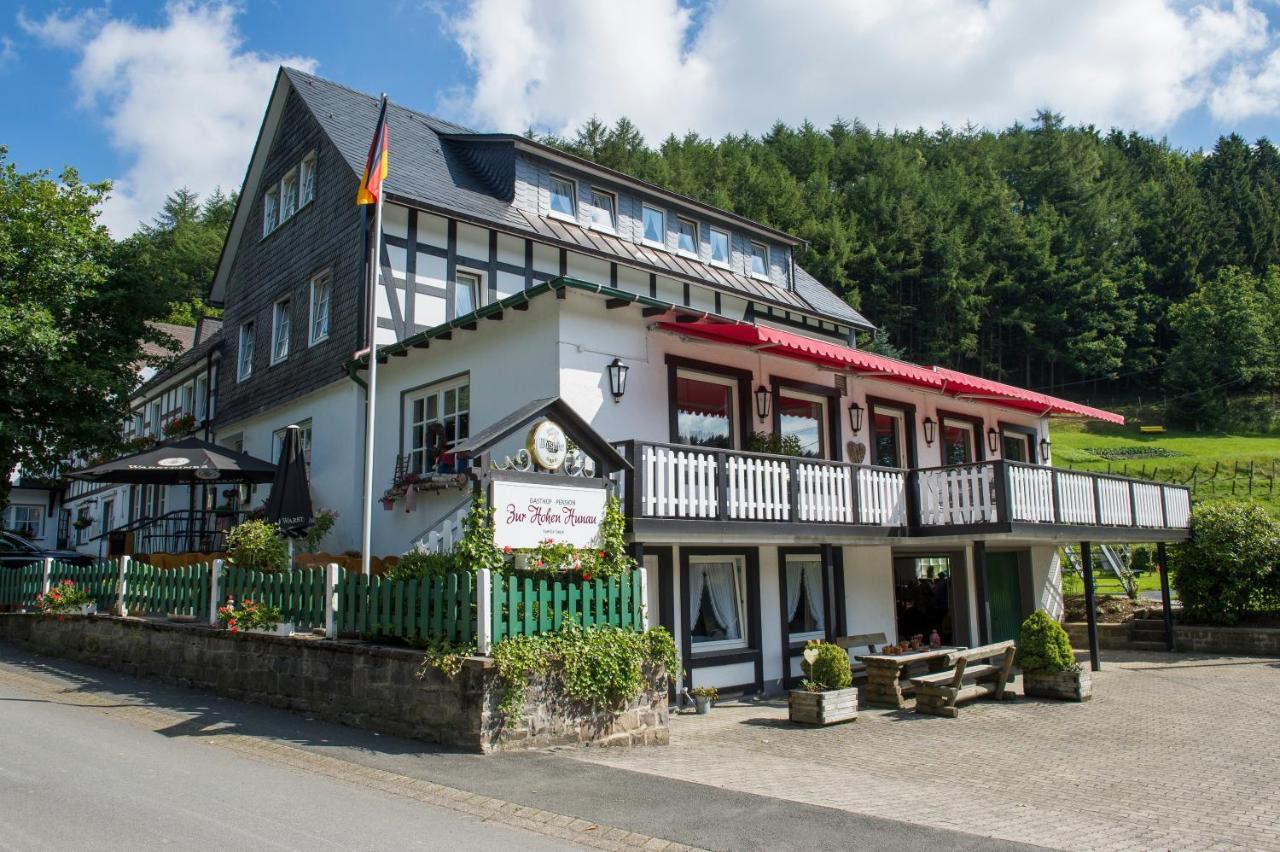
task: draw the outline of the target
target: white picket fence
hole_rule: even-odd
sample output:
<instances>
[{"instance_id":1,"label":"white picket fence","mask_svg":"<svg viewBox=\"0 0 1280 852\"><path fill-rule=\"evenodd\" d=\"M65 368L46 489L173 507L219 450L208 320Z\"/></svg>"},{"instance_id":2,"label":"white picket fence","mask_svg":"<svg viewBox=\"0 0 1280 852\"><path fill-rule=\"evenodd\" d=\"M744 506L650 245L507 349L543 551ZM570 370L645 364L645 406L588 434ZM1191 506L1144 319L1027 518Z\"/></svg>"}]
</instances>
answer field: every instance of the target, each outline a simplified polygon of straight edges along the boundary
<instances>
[{"instance_id":1,"label":"white picket fence","mask_svg":"<svg viewBox=\"0 0 1280 852\"><path fill-rule=\"evenodd\" d=\"M1009 513L1012 520L1042 523L1050 523L1054 521L1054 511L1052 470L1048 467L1008 465L1008 476Z\"/></svg>"},{"instance_id":2,"label":"white picket fence","mask_svg":"<svg viewBox=\"0 0 1280 852\"><path fill-rule=\"evenodd\" d=\"M906 522L906 472L880 468L859 468L858 473L859 523L882 526L903 526Z\"/></svg>"},{"instance_id":3,"label":"white picket fence","mask_svg":"<svg viewBox=\"0 0 1280 852\"><path fill-rule=\"evenodd\" d=\"M852 469L843 466L805 462L797 465L799 520L810 522L830 522L853 523L852 486Z\"/></svg>"},{"instance_id":4,"label":"white picket fence","mask_svg":"<svg viewBox=\"0 0 1280 852\"><path fill-rule=\"evenodd\" d=\"M1098 520L1102 525L1121 526L1133 526L1133 516L1129 493L1129 483L1123 480L1100 477L1097 486L1099 514Z\"/></svg>"},{"instance_id":5,"label":"white picket fence","mask_svg":"<svg viewBox=\"0 0 1280 852\"><path fill-rule=\"evenodd\" d=\"M921 523L926 526L945 525L958 525L996 522L998 518L993 486L995 473L990 465L967 465L919 471L919 486Z\"/></svg>"},{"instance_id":6,"label":"white picket fence","mask_svg":"<svg viewBox=\"0 0 1280 852\"><path fill-rule=\"evenodd\" d=\"M1191 509L1190 500L1190 491L1185 488L1163 486L1165 500L1166 526L1170 528L1185 528L1189 526Z\"/></svg>"}]
</instances>

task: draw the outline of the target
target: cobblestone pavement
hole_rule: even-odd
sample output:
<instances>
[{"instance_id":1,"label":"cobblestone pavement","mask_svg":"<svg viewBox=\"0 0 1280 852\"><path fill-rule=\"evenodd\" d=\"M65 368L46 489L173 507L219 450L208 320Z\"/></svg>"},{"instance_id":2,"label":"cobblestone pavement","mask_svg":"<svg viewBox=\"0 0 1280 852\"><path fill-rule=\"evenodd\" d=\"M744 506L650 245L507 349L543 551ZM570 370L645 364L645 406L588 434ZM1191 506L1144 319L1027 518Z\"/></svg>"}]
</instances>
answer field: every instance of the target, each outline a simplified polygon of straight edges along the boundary
<instances>
[{"instance_id":1,"label":"cobblestone pavement","mask_svg":"<svg viewBox=\"0 0 1280 852\"><path fill-rule=\"evenodd\" d=\"M855 722L820 730L789 725L784 700L717 705L708 716L673 715L671 745L666 748L579 751L577 759L736 790L1048 847L1076 849L1280 849L1280 660L1110 652L1104 656L1104 671L1094 674L1094 699L1085 705L1024 699L1003 703L981 701L964 705L957 719L916 716L913 712L863 711Z\"/></svg>"}]
</instances>

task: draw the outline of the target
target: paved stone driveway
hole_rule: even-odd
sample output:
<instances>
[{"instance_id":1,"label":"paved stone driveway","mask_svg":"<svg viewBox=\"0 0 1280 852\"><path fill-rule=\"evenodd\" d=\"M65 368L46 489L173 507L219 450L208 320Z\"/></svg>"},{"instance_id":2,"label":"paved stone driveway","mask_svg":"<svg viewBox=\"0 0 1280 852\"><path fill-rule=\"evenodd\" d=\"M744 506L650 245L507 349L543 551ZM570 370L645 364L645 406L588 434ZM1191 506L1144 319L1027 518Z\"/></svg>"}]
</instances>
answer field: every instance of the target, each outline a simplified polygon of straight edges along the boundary
<instances>
[{"instance_id":1,"label":"paved stone driveway","mask_svg":"<svg viewBox=\"0 0 1280 852\"><path fill-rule=\"evenodd\" d=\"M1094 681L1094 701L1082 705L1022 699L1009 703L979 702L966 705L957 720L917 716L911 712L863 712L856 722L819 730L789 726L783 701L735 703L717 707L707 716L673 716L671 745L666 748L580 751L578 759L721 787L1049 847L1083 849L1280 849L1280 660L1110 652Z\"/></svg>"}]
</instances>

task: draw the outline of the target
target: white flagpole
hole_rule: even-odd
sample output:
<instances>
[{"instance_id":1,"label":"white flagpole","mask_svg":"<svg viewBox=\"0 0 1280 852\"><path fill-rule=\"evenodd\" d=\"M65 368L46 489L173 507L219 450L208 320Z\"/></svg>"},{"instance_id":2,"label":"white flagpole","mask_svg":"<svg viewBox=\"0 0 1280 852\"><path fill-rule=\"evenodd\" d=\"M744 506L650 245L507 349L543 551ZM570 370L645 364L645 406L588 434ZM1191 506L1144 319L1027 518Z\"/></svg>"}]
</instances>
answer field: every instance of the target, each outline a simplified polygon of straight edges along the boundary
<instances>
[{"instance_id":1,"label":"white flagpole","mask_svg":"<svg viewBox=\"0 0 1280 852\"><path fill-rule=\"evenodd\" d=\"M380 278L380 256L382 211L385 186L381 186L376 204L369 260L370 273L366 313L368 324L368 347L369 357L366 399L365 449L364 468L361 565L363 574L368 578L371 573L371 532L375 422L377 360L376 352L377 314L377 294Z\"/></svg>"}]
</instances>

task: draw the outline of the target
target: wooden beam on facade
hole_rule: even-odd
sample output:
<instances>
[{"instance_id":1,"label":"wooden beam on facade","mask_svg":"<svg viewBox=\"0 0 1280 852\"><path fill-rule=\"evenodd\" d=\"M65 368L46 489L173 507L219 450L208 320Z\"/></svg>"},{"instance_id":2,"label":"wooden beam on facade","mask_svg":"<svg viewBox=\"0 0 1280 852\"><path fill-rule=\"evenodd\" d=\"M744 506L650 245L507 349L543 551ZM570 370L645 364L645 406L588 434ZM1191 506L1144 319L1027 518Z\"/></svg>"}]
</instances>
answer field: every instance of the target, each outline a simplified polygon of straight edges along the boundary
<instances>
[{"instance_id":1,"label":"wooden beam on facade","mask_svg":"<svg viewBox=\"0 0 1280 852\"><path fill-rule=\"evenodd\" d=\"M607 309L612 310L625 307L631 304L633 300L622 298L608 298L605 303Z\"/></svg>"},{"instance_id":2,"label":"wooden beam on facade","mask_svg":"<svg viewBox=\"0 0 1280 852\"><path fill-rule=\"evenodd\" d=\"M503 316L503 311L497 311L486 316L486 319L497 321L502 321L504 317Z\"/></svg>"},{"instance_id":3,"label":"wooden beam on facade","mask_svg":"<svg viewBox=\"0 0 1280 852\"><path fill-rule=\"evenodd\" d=\"M654 306L647 306L642 308L642 316L647 318L662 315L668 312L668 309Z\"/></svg>"},{"instance_id":4,"label":"wooden beam on facade","mask_svg":"<svg viewBox=\"0 0 1280 852\"><path fill-rule=\"evenodd\" d=\"M423 339L417 340L412 344L413 348L424 349L429 348L430 344L429 339Z\"/></svg>"}]
</instances>

